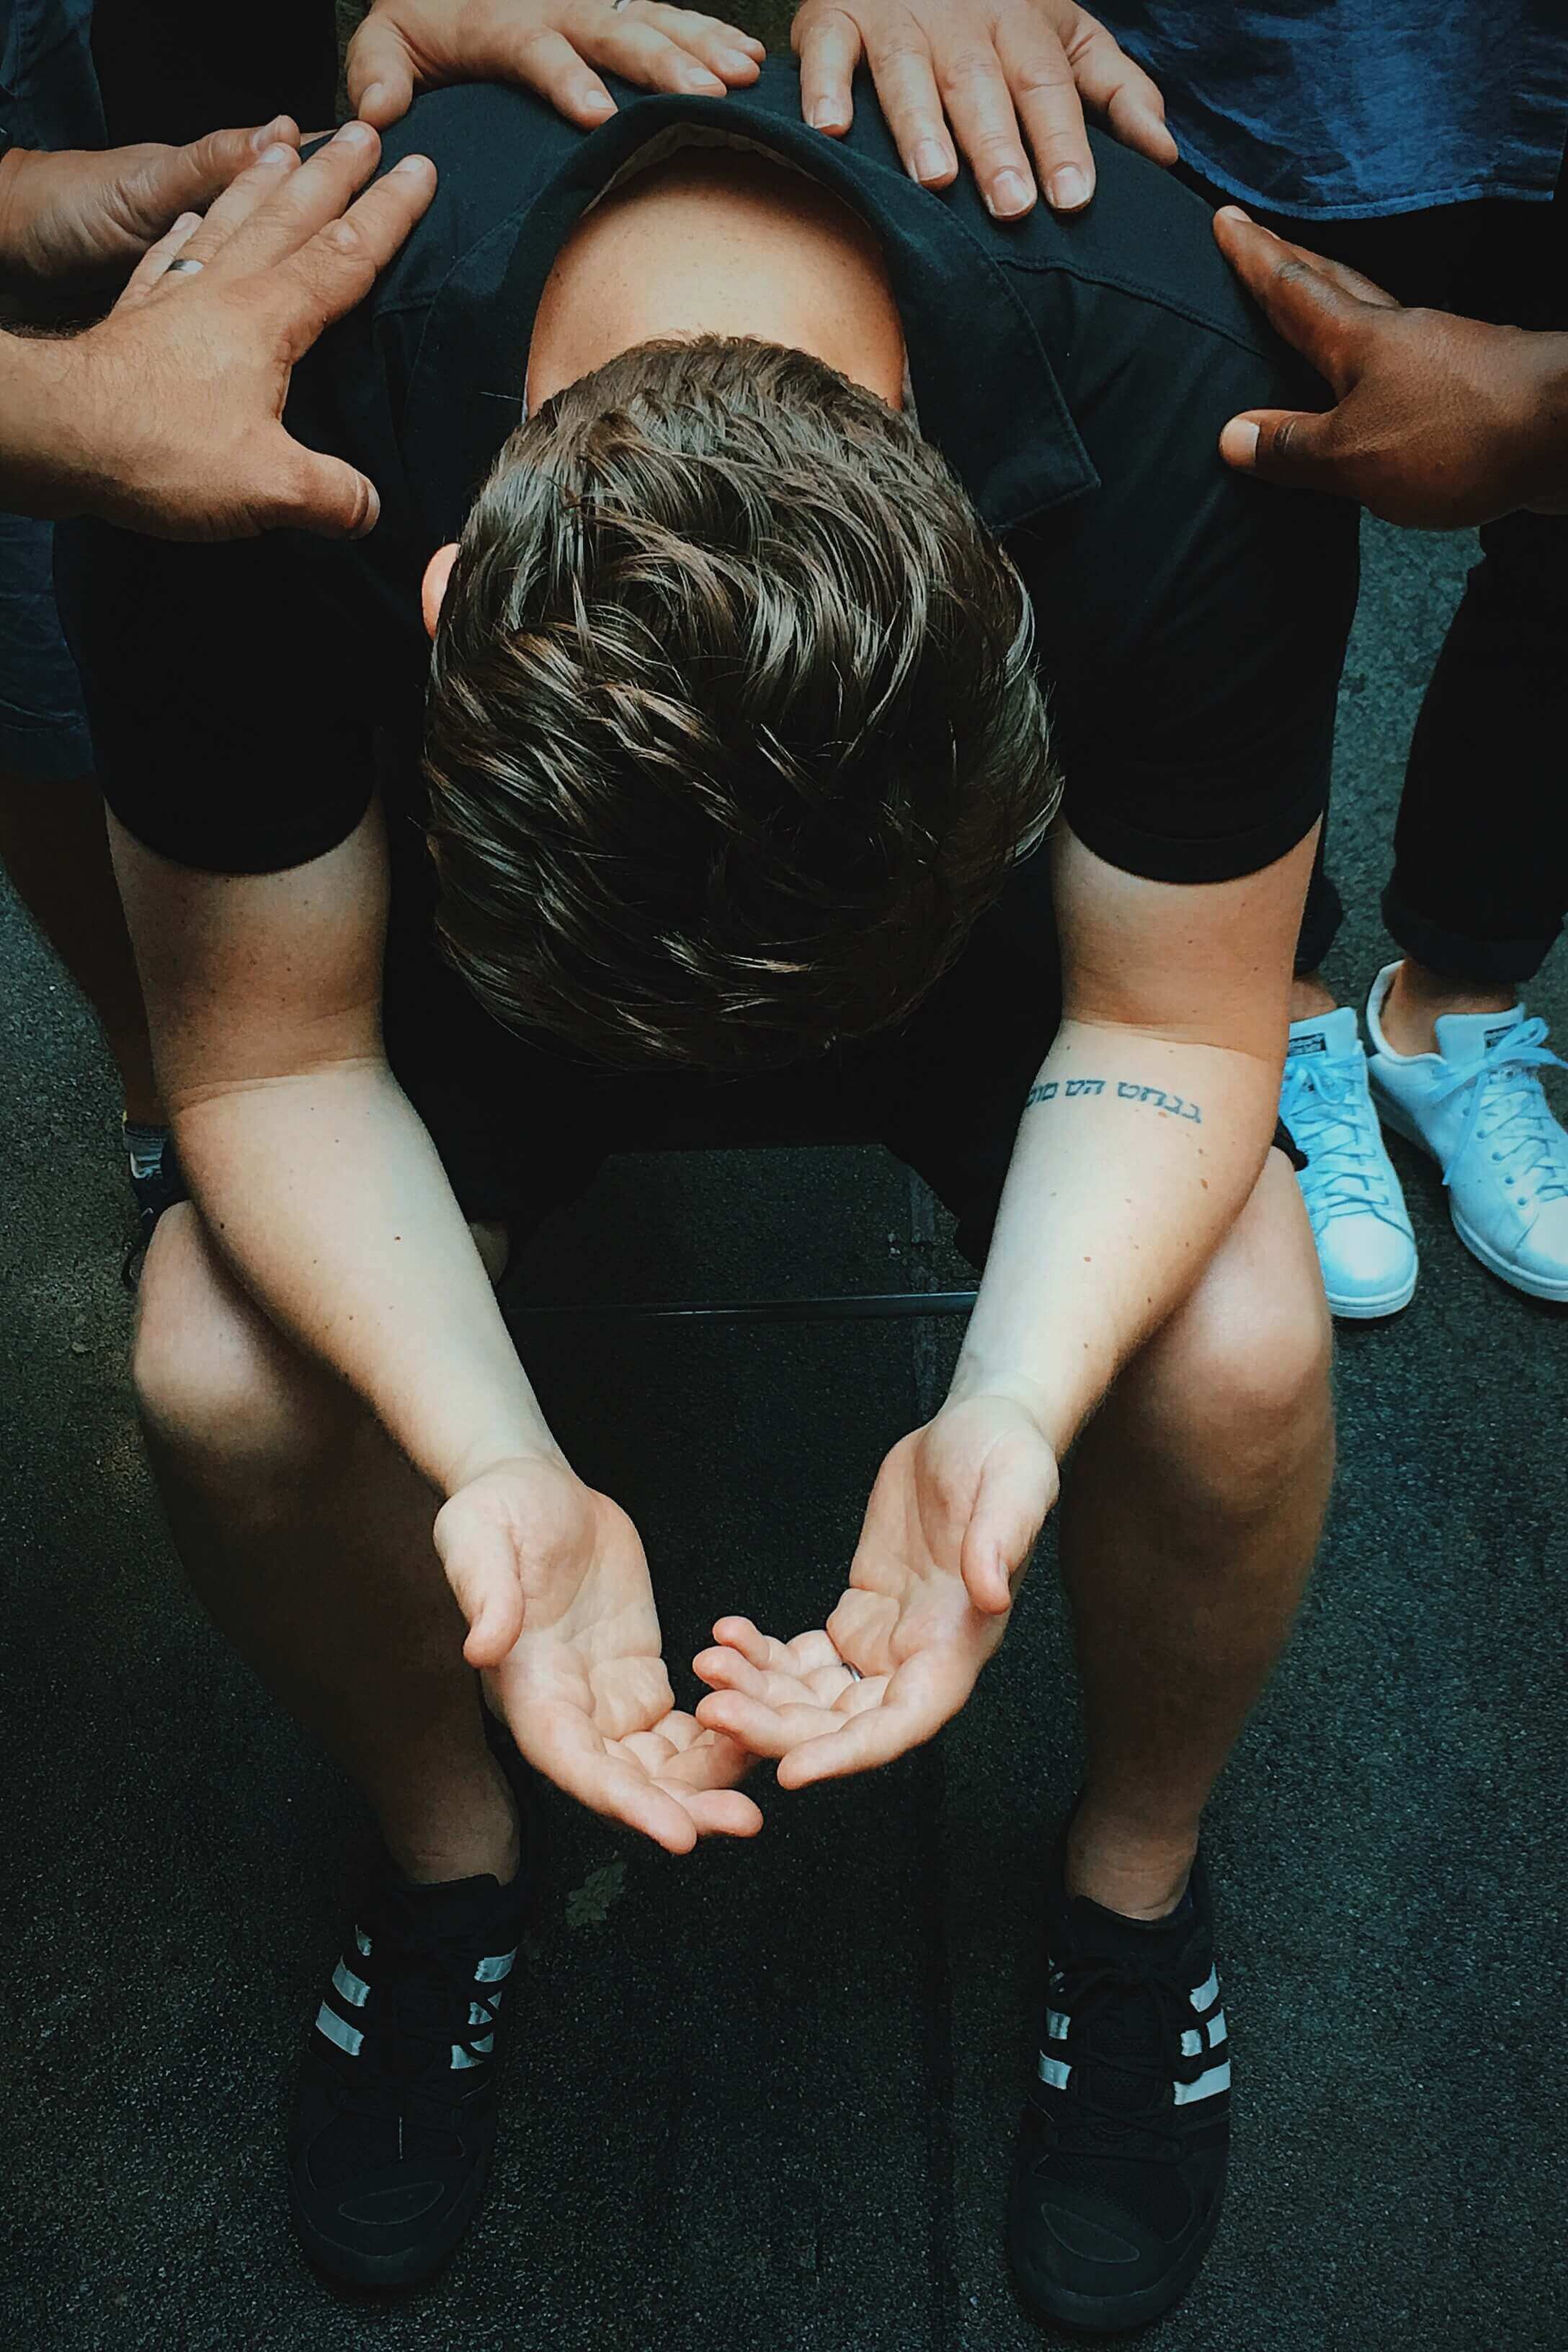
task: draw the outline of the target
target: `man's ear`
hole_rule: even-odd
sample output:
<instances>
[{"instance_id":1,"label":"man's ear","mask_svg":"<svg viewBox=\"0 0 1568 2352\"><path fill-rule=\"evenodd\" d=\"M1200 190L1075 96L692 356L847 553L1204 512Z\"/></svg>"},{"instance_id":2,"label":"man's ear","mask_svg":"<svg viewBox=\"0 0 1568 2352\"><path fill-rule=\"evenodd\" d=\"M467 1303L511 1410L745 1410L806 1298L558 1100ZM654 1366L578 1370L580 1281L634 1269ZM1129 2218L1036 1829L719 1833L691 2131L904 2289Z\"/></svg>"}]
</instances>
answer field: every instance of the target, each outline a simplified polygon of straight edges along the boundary
<instances>
[{"instance_id":1,"label":"man's ear","mask_svg":"<svg viewBox=\"0 0 1568 2352\"><path fill-rule=\"evenodd\" d=\"M431 558L423 577L421 601L425 625L431 639L435 636L440 610L446 595L451 573L458 551L457 543L449 543L439 548Z\"/></svg>"}]
</instances>

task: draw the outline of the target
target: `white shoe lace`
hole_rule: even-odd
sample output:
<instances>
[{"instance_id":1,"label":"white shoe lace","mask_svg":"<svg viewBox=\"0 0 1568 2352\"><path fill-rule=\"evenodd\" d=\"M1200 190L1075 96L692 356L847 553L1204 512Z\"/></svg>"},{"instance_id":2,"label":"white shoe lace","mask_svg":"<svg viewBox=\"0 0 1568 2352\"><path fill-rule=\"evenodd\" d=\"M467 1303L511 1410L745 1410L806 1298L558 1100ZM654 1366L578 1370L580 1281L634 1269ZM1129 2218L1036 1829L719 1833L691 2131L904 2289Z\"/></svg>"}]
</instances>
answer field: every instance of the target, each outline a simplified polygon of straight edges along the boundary
<instances>
[{"instance_id":1,"label":"white shoe lace","mask_svg":"<svg viewBox=\"0 0 1568 2352\"><path fill-rule=\"evenodd\" d=\"M1287 1062L1280 1102L1280 1118L1310 1163L1302 1181L1311 1221L1318 1227L1350 1213L1370 1213L1403 1232L1404 1222L1392 1188L1375 1114L1361 1062L1299 1055Z\"/></svg>"},{"instance_id":2,"label":"white shoe lace","mask_svg":"<svg viewBox=\"0 0 1568 2352\"><path fill-rule=\"evenodd\" d=\"M1510 1189L1520 1188L1522 1205L1538 1205L1568 1196L1568 1136L1553 1116L1537 1072L1547 1066L1568 1069L1568 1065L1543 1045L1548 1024L1538 1017L1518 1021L1477 1062L1466 1064L1432 1090L1427 1099L1436 1104L1468 1087L1475 1088L1457 1142L1443 1171L1443 1183L1448 1184L1464 1153L1474 1145L1489 1146L1491 1160L1509 1170L1503 1181Z\"/></svg>"}]
</instances>

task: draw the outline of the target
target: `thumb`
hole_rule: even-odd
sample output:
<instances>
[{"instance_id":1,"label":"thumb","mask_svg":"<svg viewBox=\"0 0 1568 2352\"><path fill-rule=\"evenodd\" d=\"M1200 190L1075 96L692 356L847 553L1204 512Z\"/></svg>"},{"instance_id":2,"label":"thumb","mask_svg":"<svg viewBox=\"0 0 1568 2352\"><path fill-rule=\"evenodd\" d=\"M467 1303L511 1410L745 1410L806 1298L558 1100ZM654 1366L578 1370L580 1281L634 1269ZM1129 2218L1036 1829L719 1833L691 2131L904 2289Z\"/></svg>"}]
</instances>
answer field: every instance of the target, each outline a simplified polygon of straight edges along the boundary
<instances>
[{"instance_id":1,"label":"thumb","mask_svg":"<svg viewBox=\"0 0 1568 2352\"><path fill-rule=\"evenodd\" d=\"M450 1587L470 1627L464 1647L465 1660L475 1668L500 1665L507 1657L521 1633L523 1621L523 1601L511 1537L494 1522L468 1517L453 1526L444 1509L436 1518L434 1542Z\"/></svg>"},{"instance_id":2,"label":"thumb","mask_svg":"<svg viewBox=\"0 0 1568 2352\"><path fill-rule=\"evenodd\" d=\"M984 1613L1000 1615L1012 1605L1014 1576L1025 1567L1058 1491L1058 1476L1055 1456L1042 1437L1019 1433L994 1446L986 1458L961 1556L961 1572L972 1603Z\"/></svg>"},{"instance_id":3,"label":"thumb","mask_svg":"<svg viewBox=\"0 0 1568 2352\"><path fill-rule=\"evenodd\" d=\"M131 195L145 234L161 235L180 214L189 210L203 211L272 144L299 145L299 129L289 116L279 116L258 129L218 130L184 146L151 150Z\"/></svg>"},{"instance_id":4,"label":"thumb","mask_svg":"<svg viewBox=\"0 0 1568 2352\"><path fill-rule=\"evenodd\" d=\"M1336 410L1318 414L1278 411L1251 412L1230 420L1220 432L1219 452L1228 465L1280 486L1335 492L1343 490L1338 477L1338 454L1331 444Z\"/></svg>"},{"instance_id":5,"label":"thumb","mask_svg":"<svg viewBox=\"0 0 1568 2352\"><path fill-rule=\"evenodd\" d=\"M333 539L362 539L375 528L380 513L379 493L368 478L341 459L306 449L279 430L289 454L285 486L268 486L260 501L264 528L294 528Z\"/></svg>"},{"instance_id":6,"label":"thumb","mask_svg":"<svg viewBox=\"0 0 1568 2352\"><path fill-rule=\"evenodd\" d=\"M416 80L406 43L395 26L378 20L374 13L353 37L346 52L346 83L349 99L357 116L382 131L400 120L411 105Z\"/></svg>"}]
</instances>

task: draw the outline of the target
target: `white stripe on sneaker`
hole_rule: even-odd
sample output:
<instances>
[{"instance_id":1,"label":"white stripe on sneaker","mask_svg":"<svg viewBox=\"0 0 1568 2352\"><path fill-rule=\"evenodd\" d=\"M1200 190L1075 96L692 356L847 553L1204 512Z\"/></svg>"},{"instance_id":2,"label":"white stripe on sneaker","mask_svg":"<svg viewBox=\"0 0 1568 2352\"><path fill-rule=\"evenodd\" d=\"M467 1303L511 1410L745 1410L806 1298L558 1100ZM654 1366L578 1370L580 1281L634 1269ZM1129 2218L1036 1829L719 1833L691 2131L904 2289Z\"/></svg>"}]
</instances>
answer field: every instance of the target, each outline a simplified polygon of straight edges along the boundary
<instances>
[{"instance_id":1,"label":"white stripe on sneaker","mask_svg":"<svg viewBox=\"0 0 1568 2352\"><path fill-rule=\"evenodd\" d=\"M1067 2013L1047 2008L1046 2014L1047 2032L1049 2039L1062 2042L1067 2039L1070 2021Z\"/></svg>"},{"instance_id":2,"label":"white stripe on sneaker","mask_svg":"<svg viewBox=\"0 0 1568 2352\"><path fill-rule=\"evenodd\" d=\"M1217 1998L1219 1989L1216 1970L1212 1968L1204 1984L1192 1991L1189 1997L1194 2009L1201 2012L1206 2011Z\"/></svg>"},{"instance_id":3,"label":"white stripe on sneaker","mask_svg":"<svg viewBox=\"0 0 1568 2352\"><path fill-rule=\"evenodd\" d=\"M517 1951L515 1947L511 1951L497 1956L481 1958L475 1970L475 1981L482 1983L499 1982L509 1975L515 1962Z\"/></svg>"},{"instance_id":4,"label":"white stripe on sneaker","mask_svg":"<svg viewBox=\"0 0 1568 2352\"><path fill-rule=\"evenodd\" d=\"M1205 2047L1203 2033L1195 2029L1182 2032L1181 2049L1183 2056L1193 2057L1203 2055Z\"/></svg>"},{"instance_id":5,"label":"white stripe on sneaker","mask_svg":"<svg viewBox=\"0 0 1568 2352\"><path fill-rule=\"evenodd\" d=\"M326 2037L350 2055L359 2055L363 2037L361 2032L345 2021L323 2001L319 2010L315 2025Z\"/></svg>"},{"instance_id":6,"label":"white stripe on sneaker","mask_svg":"<svg viewBox=\"0 0 1568 2352\"><path fill-rule=\"evenodd\" d=\"M1042 2052L1039 2061L1039 2079L1058 2088L1065 2090L1071 2072L1070 2065Z\"/></svg>"},{"instance_id":7,"label":"white stripe on sneaker","mask_svg":"<svg viewBox=\"0 0 1568 2352\"><path fill-rule=\"evenodd\" d=\"M1226 2023L1224 2010L1220 2009L1206 2020L1207 2042L1212 2049L1226 2039Z\"/></svg>"},{"instance_id":8,"label":"white stripe on sneaker","mask_svg":"<svg viewBox=\"0 0 1568 2352\"><path fill-rule=\"evenodd\" d=\"M489 2034L477 2039L470 2049L463 2044L451 2044L451 2065L453 2069L472 2068L483 2063L481 2053L487 2054L493 2049L494 2036L493 2032Z\"/></svg>"},{"instance_id":9,"label":"white stripe on sneaker","mask_svg":"<svg viewBox=\"0 0 1568 2352\"><path fill-rule=\"evenodd\" d=\"M1177 2082L1174 2085L1174 2105L1183 2105L1212 2097L1229 2089L1231 2081L1231 2069L1228 2062L1208 2070L1192 2083Z\"/></svg>"},{"instance_id":10,"label":"white stripe on sneaker","mask_svg":"<svg viewBox=\"0 0 1568 2352\"><path fill-rule=\"evenodd\" d=\"M367 2000L370 1989L367 1983L350 1969L345 1961L340 1961L334 1970L331 1981L334 1989L349 2004L357 2008L363 2007Z\"/></svg>"}]
</instances>

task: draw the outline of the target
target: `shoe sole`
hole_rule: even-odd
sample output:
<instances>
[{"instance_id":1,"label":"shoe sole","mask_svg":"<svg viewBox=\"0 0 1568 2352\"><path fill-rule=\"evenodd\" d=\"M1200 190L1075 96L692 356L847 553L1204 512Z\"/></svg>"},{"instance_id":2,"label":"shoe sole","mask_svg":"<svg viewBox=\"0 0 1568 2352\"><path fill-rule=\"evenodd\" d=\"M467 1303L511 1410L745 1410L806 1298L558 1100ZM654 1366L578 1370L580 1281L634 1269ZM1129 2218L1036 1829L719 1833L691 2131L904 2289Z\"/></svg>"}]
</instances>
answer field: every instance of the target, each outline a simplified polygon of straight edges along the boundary
<instances>
[{"instance_id":1,"label":"shoe sole","mask_svg":"<svg viewBox=\"0 0 1568 2352\"><path fill-rule=\"evenodd\" d=\"M1217 2230L1224 2204L1224 2181L1205 2226L1168 2275L1155 2285L1131 2294L1101 2298L1057 2290L1048 2301L1028 2287L1009 2255L1009 2269L1016 2294L1028 2316L1080 2335L1100 2336L1123 2333L1148 2326L1169 2311L1187 2292L1201 2268Z\"/></svg>"},{"instance_id":2,"label":"shoe sole","mask_svg":"<svg viewBox=\"0 0 1568 2352\"><path fill-rule=\"evenodd\" d=\"M1550 1303L1568 1304L1568 1277L1561 1280L1530 1275L1514 1266L1463 1221L1450 1195L1448 1209L1452 1227L1465 1247L1493 1275L1518 1292ZM1409 1116L1385 1097L1373 1097L1382 1121L1436 1164L1436 1157Z\"/></svg>"},{"instance_id":3,"label":"shoe sole","mask_svg":"<svg viewBox=\"0 0 1568 2352\"><path fill-rule=\"evenodd\" d=\"M1341 1297L1325 1288L1331 1314L1337 1320L1367 1320L1383 1318L1400 1312L1411 1303L1417 1285L1418 1269L1398 1289L1371 1298L1362 1296Z\"/></svg>"}]
</instances>

